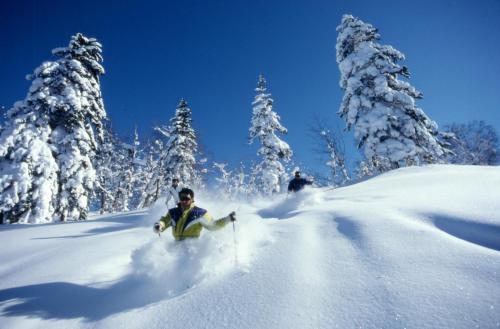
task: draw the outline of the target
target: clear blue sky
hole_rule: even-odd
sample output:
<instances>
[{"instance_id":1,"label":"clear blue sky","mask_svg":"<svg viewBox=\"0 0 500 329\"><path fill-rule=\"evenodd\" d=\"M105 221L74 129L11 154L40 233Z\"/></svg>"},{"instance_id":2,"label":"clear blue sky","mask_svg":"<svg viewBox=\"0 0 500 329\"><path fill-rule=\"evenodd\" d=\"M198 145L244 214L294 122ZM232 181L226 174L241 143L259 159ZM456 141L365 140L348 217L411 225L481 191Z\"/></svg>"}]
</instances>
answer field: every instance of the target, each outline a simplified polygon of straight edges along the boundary
<instances>
[{"instance_id":1,"label":"clear blue sky","mask_svg":"<svg viewBox=\"0 0 500 329\"><path fill-rule=\"evenodd\" d=\"M378 27L382 37L381 43L392 45L407 56L405 63L412 73L411 83L425 94L419 104L429 116L439 124L484 119L500 132L500 0L460 1L441 0L411 1L384 0L288 1L256 0L252 1L218 0L159 1L1 0L0 5L0 105L10 108L15 101L23 99L30 84L23 78L44 61L53 59L50 49L67 45L71 35L80 32L96 38L103 44L104 66L107 72L102 79L102 91L107 112L120 136L130 136L136 123L143 138L149 136L153 125L168 122L182 96L187 100L193 111L194 124L207 149L216 161L228 161L233 164L253 158L256 148L246 145L255 85L260 72L265 75L275 102L275 108L290 133L283 138L292 146L297 161L312 168L321 168L313 149L315 143L307 137L308 126L315 114L334 121L342 96L338 83L339 73L335 59L336 27L346 12ZM353 143L352 134L345 140L350 147Z\"/></svg>"}]
</instances>

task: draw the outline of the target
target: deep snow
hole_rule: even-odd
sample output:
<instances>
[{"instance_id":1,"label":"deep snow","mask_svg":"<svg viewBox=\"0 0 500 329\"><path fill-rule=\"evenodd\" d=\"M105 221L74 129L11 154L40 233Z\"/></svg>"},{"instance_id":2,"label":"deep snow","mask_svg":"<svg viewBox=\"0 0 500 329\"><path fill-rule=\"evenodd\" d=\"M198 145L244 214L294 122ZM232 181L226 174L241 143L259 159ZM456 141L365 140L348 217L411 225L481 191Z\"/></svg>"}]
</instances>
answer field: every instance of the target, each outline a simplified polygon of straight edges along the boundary
<instances>
[{"instance_id":1,"label":"deep snow","mask_svg":"<svg viewBox=\"0 0 500 329\"><path fill-rule=\"evenodd\" d=\"M237 209L236 246L231 225L220 231L204 233L199 240L175 243L167 230L161 237L152 233L151 226L165 210L161 203L149 210L93 217L90 221L61 224L0 226L0 328L476 328L500 328L500 168L447 165L400 169L354 185L334 190L312 188L287 198L283 195L250 203L230 203L197 197L197 204L208 209L217 218Z\"/></svg>"}]
</instances>

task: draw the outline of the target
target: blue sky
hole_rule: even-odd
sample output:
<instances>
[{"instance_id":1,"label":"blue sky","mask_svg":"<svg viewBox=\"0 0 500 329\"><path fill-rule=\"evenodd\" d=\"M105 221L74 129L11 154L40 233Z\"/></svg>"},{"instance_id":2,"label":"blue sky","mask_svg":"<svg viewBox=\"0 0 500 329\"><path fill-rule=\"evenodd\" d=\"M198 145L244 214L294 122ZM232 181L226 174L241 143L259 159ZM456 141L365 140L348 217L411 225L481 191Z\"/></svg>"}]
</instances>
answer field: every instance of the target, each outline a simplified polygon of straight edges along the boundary
<instances>
[{"instance_id":1,"label":"blue sky","mask_svg":"<svg viewBox=\"0 0 500 329\"><path fill-rule=\"evenodd\" d=\"M233 164L255 158L256 146L247 146L252 100L259 73L264 73L275 102L274 108L290 132L284 138L295 152L295 160L304 166L319 170L322 166L313 150L315 142L308 137L308 128L315 114L343 127L336 115L342 96L338 83L339 73L335 58L336 27L345 13L350 13L377 27L382 37L381 43L392 45L406 55L405 63L412 74L410 82L425 95L419 104L429 116L440 124L483 119L500 131L500 0L466 1L391 1L349 1L345 0L327 1L217 1L119 1L73 0L22 1L2 0L0 5L0 105L9 108L17 100L24 98L30 83L23 78L44 61L53 59L51 49L68 44L70 36L78 32L97 38L103 44L104 66L107 72L102 79L102 91L107 112L119 134L128 139L136 124L142 137L150 135L152 125L167 123L180 99L185 97L192 109L194 124L206 148L216 161L227 161ZM351 158L355 157L352 134L347 134L345 138Z\"/></svg>"}]
</instances>

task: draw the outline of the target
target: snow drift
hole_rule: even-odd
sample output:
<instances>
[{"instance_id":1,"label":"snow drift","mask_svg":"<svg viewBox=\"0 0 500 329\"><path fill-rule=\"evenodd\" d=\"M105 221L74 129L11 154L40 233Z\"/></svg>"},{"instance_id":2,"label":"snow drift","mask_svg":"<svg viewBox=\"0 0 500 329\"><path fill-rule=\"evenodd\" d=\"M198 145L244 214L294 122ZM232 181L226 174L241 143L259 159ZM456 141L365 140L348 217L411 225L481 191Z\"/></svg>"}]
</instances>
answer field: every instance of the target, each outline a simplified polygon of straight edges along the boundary
<instances>
[{"instance_id":1,"label":"snow drift","mask_svg":"<svg viewBox=\"0 0 500 329\"><path fill-rule=\"evenodd\" d=\"M208 209L216 218L237 209L236 236L230 226L216 232L205 232L199 240L175 243L167 230L161 237L152 233L151 226L165 211L161 203L149 210L93 217L90 221L63 224L0 226L0 240L3 248L0 257L0 328L187 328L497 328L500 324L500 167L430 166L400 169L342 189L308 189L293 196L278 195L271 200L223 204L208 198L198 198L197 204Z\"/></svg>"}]
</instances>

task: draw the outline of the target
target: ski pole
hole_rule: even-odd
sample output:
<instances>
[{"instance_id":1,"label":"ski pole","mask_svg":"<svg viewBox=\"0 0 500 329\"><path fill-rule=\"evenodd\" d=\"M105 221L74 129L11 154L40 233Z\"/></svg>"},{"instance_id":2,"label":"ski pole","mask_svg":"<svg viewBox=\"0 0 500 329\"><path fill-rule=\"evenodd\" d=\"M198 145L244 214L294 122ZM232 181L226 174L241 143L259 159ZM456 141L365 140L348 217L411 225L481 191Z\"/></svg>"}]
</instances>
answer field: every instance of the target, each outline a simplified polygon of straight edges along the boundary
<instances>
[{"instance_id":1,"label":"ski pole","mask_svg":"<svg viewBox=\"0 0 500 329\"><path fill-rule=\"evenodd\" d=\"M235 221L232 222L233 228L233 239L235 254L235 262L237 265L238 261L238 257L237 244L236 234L235 225Z\"/></svg>"},{"instance_id":2,"label":"ski pole","mask_svg":"<svg viewBox=\"0 0 500 329\"><path fill-rule=\"evenodd\" d=\"M235 255L235 264L239 263L238 262L238 244L236 234L235 224L235 220L232 221L233 231L233 240ZM239 210L241 206L241 204L237 209L236 211L240 211ZM233 216L237 213L236 212L232 212Z\"/></svg>"}]
</instances>

